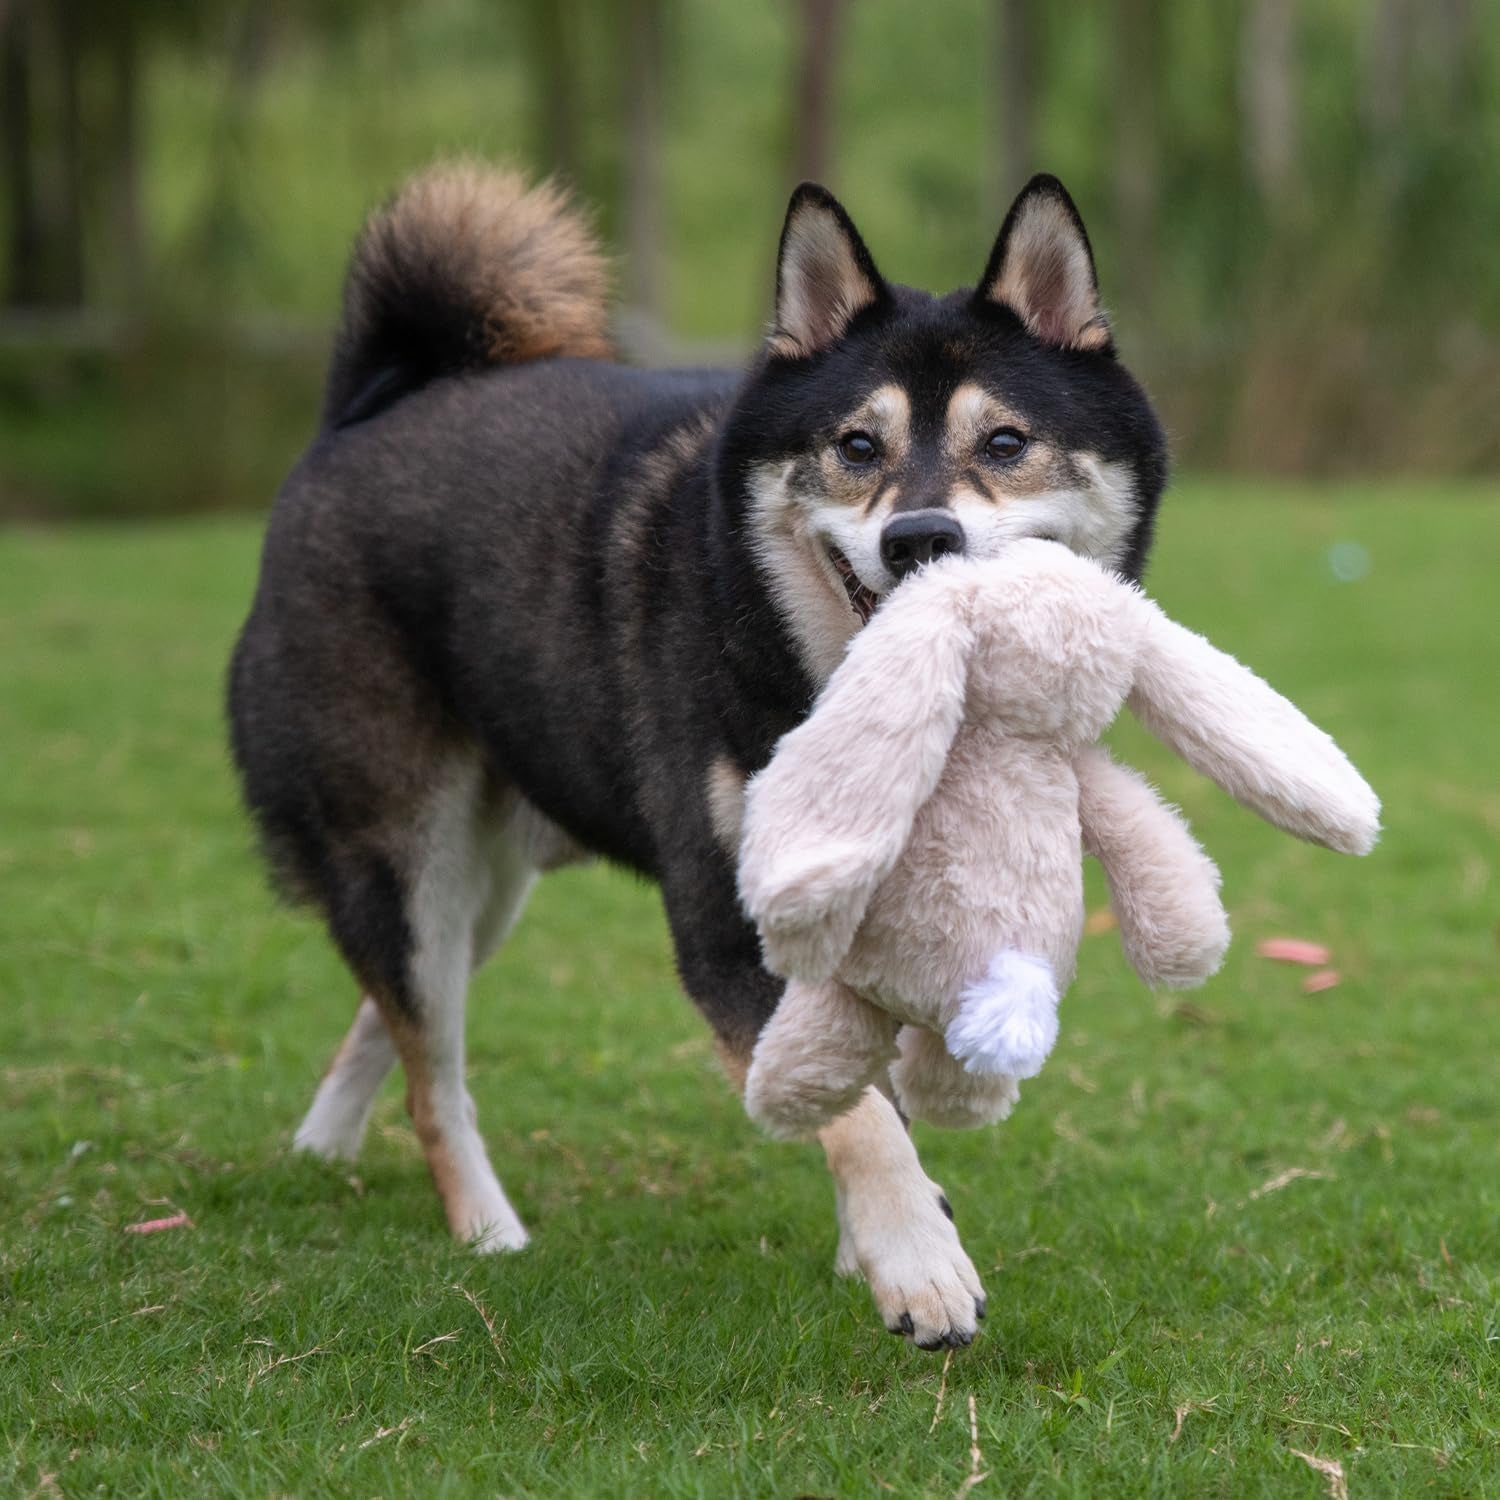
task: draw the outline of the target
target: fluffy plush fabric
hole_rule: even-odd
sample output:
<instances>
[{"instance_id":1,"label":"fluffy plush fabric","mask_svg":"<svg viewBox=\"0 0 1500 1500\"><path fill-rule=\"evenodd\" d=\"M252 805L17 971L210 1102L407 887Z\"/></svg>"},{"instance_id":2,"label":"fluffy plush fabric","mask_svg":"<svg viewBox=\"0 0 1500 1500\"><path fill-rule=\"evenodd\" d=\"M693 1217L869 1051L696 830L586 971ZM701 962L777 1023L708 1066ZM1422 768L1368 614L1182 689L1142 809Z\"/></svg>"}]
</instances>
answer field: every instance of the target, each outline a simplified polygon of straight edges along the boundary
<instances>
[{"instance_id":1,"label":"fluffy plush fabric","mask_svg":"<svg viewBox=\"0 0 1500 1500\"><path fill-rule=\"evenodd\" d=\"M1055 1039L1057 998L1071 981L1083 916L1081 853L1094 853L1105 867L1127 957L1149 984L1198 984L1217 968L1229 939L1215 869L1175 812L1094 743L1127 700L1149 729L1249 807L1287 831L1347 852L1366 852L1378 833L1378 800L1330 739L1247 669L1167 618L1132 586L1056 544L1026 540L993 561L947 560L928 567L889 597L853 642L811 714L747 788L739 878L742 901L760 929L767 966L794 979L756 1050L746 1087L750 1113L776 1135L805 1134L842 1110L888 1066L896 1023L906 1023L892 1077L908 1114L963 1125L1000 1117L1015 1099L1015 1080L1038 1072Z\"/></svg>"}]
</instances>

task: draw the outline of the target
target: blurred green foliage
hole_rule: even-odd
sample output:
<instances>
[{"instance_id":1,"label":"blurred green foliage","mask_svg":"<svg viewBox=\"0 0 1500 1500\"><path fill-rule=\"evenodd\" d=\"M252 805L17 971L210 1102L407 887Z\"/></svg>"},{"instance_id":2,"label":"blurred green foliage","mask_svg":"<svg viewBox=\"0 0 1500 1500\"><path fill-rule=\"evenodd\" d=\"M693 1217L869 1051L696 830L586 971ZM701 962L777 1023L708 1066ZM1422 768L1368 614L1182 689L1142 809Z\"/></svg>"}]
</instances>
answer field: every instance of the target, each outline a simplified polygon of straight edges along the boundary
<instances>
[{"instance_id":1,"label":"blurred green foliage","mask_svg":"<svg viewBox=\"0 0 1500 1500\"><path fill-rule=\"evenodd\" d=\"M457 151L567 169L611 242L660 259L660 305L633 309L653 348L681 345L686 358L738 356L765 316L779 219L809 125L795 90L812 0L747 6L728 0L305 0L301 3L57 0L78 21L82 282L73 307L0 317L0 514L128 513L263 504L313 428L322 363L350 242L366 212L412 169ZM891 0L835 0L826 178L846 201L888 276L944 290L976 277L1020 170L1053 169L1070 185L1087 218L1125 355L1158 396L1183 462L1253 471L1483 473L1500 466L1500 280L1490 268L1500 214L1500 13L1493 4L1417 6L1410 0L1086 0L1061 8L1030 0L952 0L919 8ZM121 229L119 113L111 89L127 45L135 72L134 231ZM1001 124L1014 16L1028 20L1022 150ZM640 229L631 205L646 178L631 120L655 115L661 210ZM659 31L660 86L631 73L632 29ZM1260 14L1286 19L1287 46L1260 59L1247 41ZM1268 176L1255 155L1268 129L1282 139L1281 166ZM58 102L42 88L32 102L33 130L48 126ZM10 0L9 25L40 16L43 0Z\"/></svg>"}]
</instances>

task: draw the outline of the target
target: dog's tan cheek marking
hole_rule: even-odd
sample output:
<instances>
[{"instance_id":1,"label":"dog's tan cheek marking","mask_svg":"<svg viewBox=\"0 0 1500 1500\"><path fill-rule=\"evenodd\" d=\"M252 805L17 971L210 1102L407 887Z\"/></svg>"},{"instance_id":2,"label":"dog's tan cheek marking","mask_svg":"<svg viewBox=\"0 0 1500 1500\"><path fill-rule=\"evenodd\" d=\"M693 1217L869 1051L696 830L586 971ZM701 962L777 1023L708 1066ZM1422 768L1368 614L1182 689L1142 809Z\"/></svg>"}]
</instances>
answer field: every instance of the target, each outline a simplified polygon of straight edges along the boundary
<instances>
[{"instance_id":1,"label":"dog's tan cheek marking","mask_svg":"<svg viewBox=\"0 0 1500 1500\"><path fill-rule=\"evenodd\" d=\"M963 471L962 483L970 487L977 496L1001 506L1014 499L1023 498L1051 490L1070 487L1072 482L1067 476L1067 468L1053 448L1043 440L1032 439L1020 458L1008 464L994 465L975 462Z\"/></svg>"},{"instance_id":2,"label":"dog's tan cheek marking","mask_svg":"<svg viewBox=\"0 0 1500 1500\"><path fill-rule=\"evenodd\" d=\"M710 765L707 778L707 801L714 834L724 851L733 858L738 858L742 832L746 775L727 756L718 756Z\"/></svg>"},{"instance_id":3,"label":"dog's tan cheek marking","mask_svg":"<svg viewBox=\"0 0 1500 1500\"><path fill-rule=\"evenodd\" d=\"M715 1038L714 1046L721 1067L729 1083L737 1094L743 1095L745 1082L751 1059L751 1053L738 1050L735 1046L721 1038Z\"/></svg>"},{"instance_id":4,"label":"dog's tan cheek marking","mask_svg":"<svg viewBox=\"0 0 1500 1500\"><path fill-rule=\"evenodd\" d=\"M801 466L788 459L779 465L760 465L750 472L749 484L753 513L749 542L768 578L772 597L798 648L799 654L813 679L820 684L833 672L857 623L841 588L831 579L818 543L809 533L806 490L794 494L795 474L817 473L815 461L805 460Z\"/></svg>"}]
</instances>

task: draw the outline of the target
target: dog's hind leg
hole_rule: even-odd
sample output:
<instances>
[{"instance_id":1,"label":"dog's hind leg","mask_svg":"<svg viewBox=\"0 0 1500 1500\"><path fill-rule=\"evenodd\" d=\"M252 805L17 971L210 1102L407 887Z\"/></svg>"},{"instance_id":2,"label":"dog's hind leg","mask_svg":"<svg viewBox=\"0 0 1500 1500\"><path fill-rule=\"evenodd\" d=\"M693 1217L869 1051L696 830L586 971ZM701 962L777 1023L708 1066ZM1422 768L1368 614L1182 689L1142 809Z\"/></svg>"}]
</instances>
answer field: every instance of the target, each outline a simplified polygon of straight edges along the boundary
<instances>
[{"instance_id":1,"label":"dog's hind leg","mask_svg":"<svg viewBox=\"0 0 1500 1500\"><path fill-rule=\"evenodd\" d=\"M520 1249L528 1237L490 1165L465 1079L465 1007L471 973L516 920L536 874L534 829L518 814L523 805L513 791L493 789L476 755L463 754L432 761L425 797L403 826L387 830L377 847L371 834L331 850L327 908L334 936L368 992L296 1138L297 1145L327 1156L347 1156L357 1149L376 1089L398 1055L405 1070L407 1106L454 1235L484 1250Z\"/></svg>"},{"instance_id":2,"label":"dog's hind leg","mask_svg":"<svg viewBox=\"0 0 1500 1500\"><path fill-rule=\"evenodd\" d=\"M433 792L422 828L406 909L411 938L406 1004L383 1003L385 1018L405 1071L407 1106L454 1235L485 1252L523 1248L529 1237L494 1173L476 1123L476 1109L465 1082L465 1008L470 976L487 949L501 938L518 915L536 874L516 825L517 798L490 796L478 761L465 760L449 766Z\"/></svg>"},{"instance_id":3,"label":"dog's hind leg","mask_svg":"<svg viewBox=\"0 0 1500 1500\"><path fill-rule=\"evenodd\" d=\"M371 995L363 996L352 1025L336 1053L294 1138L294 1147L331 1160L353 1160L360 1152L376 1092L396 1061L396 1050L378 1005Z\"/></svg>"}]
</instances>

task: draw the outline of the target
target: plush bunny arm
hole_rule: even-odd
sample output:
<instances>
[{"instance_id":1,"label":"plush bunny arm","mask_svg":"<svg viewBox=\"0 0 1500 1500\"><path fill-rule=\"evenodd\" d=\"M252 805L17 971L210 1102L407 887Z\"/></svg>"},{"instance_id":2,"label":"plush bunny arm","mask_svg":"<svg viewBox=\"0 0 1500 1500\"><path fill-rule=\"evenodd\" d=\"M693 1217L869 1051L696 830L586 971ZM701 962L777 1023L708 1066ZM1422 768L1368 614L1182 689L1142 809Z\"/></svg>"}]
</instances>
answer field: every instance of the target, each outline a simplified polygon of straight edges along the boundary
<instances>
[{"instance_id":1,"label":"plush bunny arm","mask_svg":"<svg viewBox=\"0 0 1500 1500\"><path fill-rule=\"evenodd\" d=\"M1266 820L1299 837L1345 853L1366 854L1374 847L1379 831L1379 800L1331 738L1252 672L1196 634L1169 620L1153 603L1141 598L1144 617L1136 675L1128 705L1145 727L1193 766Z\"/></svg>"},{"instance_id":2,"label":"plush bunny arm","mask_svg":"<svg viewBox=\"0 0 1500 1500\"><path fill-rule=\"evenodd\" d=\"M1126 956L1146 984L1178 988L1200 984L1218 969L1229 941L1228 923L1218 896L1220 878L1216 867L1195 841L1183 819L1157 795L1141 775L1114 762L1104 747L1090 746L1075 758L1084 851L1099 859L1108 882Z\"/></svg>"},{"instance_id":3,"label":"plush bunny arm","mask_svg":"<svg viewBox=\"0 0 1500 1500\"><path fill-rule=\"evenodd\" d=\"M936 788L963 713L970 645L966 584L936 568L902 585L855 639L805 722L782 738L770 764L748 783L739 876L742 904L760 929L766 965L774 972L809 980L826 979L846 954L872 894L893 868L907 842L916 813Z\"/></svg>"}]
</instances>

